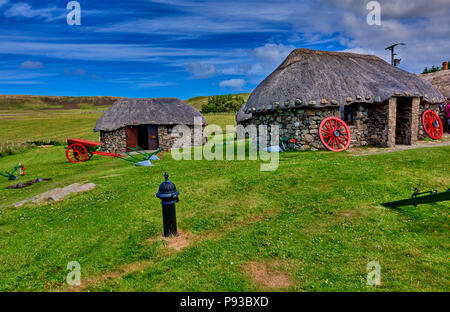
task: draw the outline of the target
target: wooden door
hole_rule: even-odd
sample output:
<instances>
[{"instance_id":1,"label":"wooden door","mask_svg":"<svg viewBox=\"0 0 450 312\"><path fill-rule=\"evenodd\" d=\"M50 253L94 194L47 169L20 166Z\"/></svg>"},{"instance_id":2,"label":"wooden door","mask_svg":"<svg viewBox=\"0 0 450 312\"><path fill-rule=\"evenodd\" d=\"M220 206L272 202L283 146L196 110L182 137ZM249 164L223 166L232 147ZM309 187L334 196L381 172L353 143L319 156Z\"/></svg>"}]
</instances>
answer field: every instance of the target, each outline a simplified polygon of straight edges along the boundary
<instances>
[{"instance_id":1,"label":"wooden door","mask_svg":"<svg viewBox=\"0 0 450 312\"><path fill-rule=\"evenodd\" d=\"M159 148L158 133L158 127L154 125L148 125L149 144L149 150L156 150Z\"/></svg>"},{"instance_id":2,"label":"wooden door","mask_svg":"<svg viewBox=\"0 0 450 312\"><path fill-rule=\"evenodd\" d=\"M137 127L133 126L127 126L126 129L126 141L127 151L128 149L129 148L136 148L138 145L137 131Z\"/></svg>"}]
</instances>

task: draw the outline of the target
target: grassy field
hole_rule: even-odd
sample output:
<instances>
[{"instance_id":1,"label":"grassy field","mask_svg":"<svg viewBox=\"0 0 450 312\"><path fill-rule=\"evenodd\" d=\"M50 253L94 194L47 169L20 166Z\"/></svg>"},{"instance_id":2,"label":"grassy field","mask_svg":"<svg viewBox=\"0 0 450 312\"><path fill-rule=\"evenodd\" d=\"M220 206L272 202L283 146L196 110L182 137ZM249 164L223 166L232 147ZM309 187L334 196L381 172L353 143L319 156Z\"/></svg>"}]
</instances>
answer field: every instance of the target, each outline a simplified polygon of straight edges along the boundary
<instances>
[{"instance_id":1,"label":"grassy field","mask_svg":"<svg viewBox=\"0 0 450 312\"><path fill-rule=\"evenodd\" d=\"M94 291L242 291L274 290L295 291L449 291L449 276L448 203L410 207L395 210L382 207L382 202L409 197L415 187L444 190L450 186L447 163L450 147L434 147L377 155L354 157L350 153L294 152L281 154L279 169L273 172L260 172L260 161L174 161L169 153L153 167L136 167L122 160L97 156L87 163L71 164L66 160L64 146L29 148L20 153L0 157L0 170L9 170L20 162L25 164L27 176L19 181L40 177L54 179L17 190L5 189L12 183L0 176L0 291L50 291L71 290ZM98 140L92 129L101 111L75 110L36 112L7 110L0 112L2 125L1 141L48 140L62 142L68 137ZM161 240L162 225L161 207L155 195L166 170L181 193L177 209L178 226L182 234L178 239ZM75 182L95 182L96 190L70 197L60 202L12 208L13 203L54 188L66 186ZM82 274L82 287L69 289L65 281L68 271L66 267L69 261L80 262ZM381 285L373 288L366 285L366 265L375 259L381 265ZM234 115L206 115L209 124L234 124Z\"/></svg>"},{"instance_id":2,"label":"grassy field","mask_svg":"<svg viewBox=\"0 0 450 312\"><path fill-rule=\"evenodd\" d=\"M0 129L1 133L0 140L0 154L4 154L11 150L15 151L23 149L34 143L41 144L51 143L64 144L67 138L76 138L94 141L99 141L99 133L94 133L93 129L98 119L107 107L100 107L96 110L79 109L67 110L49 110L32 112L28 110L0 111ZM225 125L235 125L235 118L234 114L207 114L205 117L209 124L215 124L220 126L225 130Z\"/></svg>"},{"instance_id":3,"label":"grassy field","mask_svg":"<svg viewBox=\"0 0 450 312\"><path fill-rule=\"evenodd\" d=\"M355 158L347 153L297 152L282 154L279 169L274 172L260 172L260 161L174 161L168 155L154 167L135 167L121 160L97 156L87 163L71 164L66 161L62 145L50 148L34 148L23 153L0 158L1 167L9 168L20 162L26 164L28 177L53 178L53 182L46 182L17 190L4 189L12 182L0 179L0 291L43 291L66 290L67 262L78 261L81 265L85 291L231 291L280 290L303 291L449 291L448 203L392 210L379 206L382 202L408 197L416 185L425 189L446 189L450 184L447 163L450 147L439 147ZM166 170L181 193L177 209L178 225L182 232L180 246L171 246L171 242L160 239L162 228L161 207L155 194ZM90 192L73 196L61 202L12 208L12 203L56 187L87 181L96 183L97 188ZM376 288L366 286L366 264L373 259L380 262L382 284ZM259 279L261 274L268 279L285 281L278 285L266 285Z\"/></svg>"},{"instance_id":4,"label":"grassy field","mask_svg":"<svg viewBox=\"0 0 450 312\"><path fill-rule=\"evenodd\" d=\"M98 141L99 134L93 132L94 125L103 112L118 98L112 97L70 97L15 95L0 95L0 155L24 150L31 145L52 144L64 144L67 138L78 138L88 140ZM205 117L209 124L219 125L225 130L225 125L235 125L235 114L206 114ZM187 103L200 110L202 105L207 102L208 96L201 96L186 100ZM246 99L250 94L238 94Z\"/></svg>"}]
</instances>

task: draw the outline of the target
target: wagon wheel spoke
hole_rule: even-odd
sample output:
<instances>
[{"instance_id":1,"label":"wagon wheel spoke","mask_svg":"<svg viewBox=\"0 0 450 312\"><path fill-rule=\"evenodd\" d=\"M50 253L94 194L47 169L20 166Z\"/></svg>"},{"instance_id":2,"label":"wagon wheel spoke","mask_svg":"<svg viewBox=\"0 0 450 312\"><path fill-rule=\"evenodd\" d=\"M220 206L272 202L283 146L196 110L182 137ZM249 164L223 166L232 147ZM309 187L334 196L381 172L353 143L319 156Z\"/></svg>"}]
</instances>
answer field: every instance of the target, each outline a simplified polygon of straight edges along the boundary
<instances>
[{"instance_id":1,"label":"wagon wheel spoke","mask_svg":"<svg viewBox=\"0 0 450 312\"><path fill-rule=\"evenodd\" d=\"M423 113L422 118L422 123L425 131L430 138L437 140L441 138L443 134L443 130L442 123L439 117L434 111L428 110Z\"/></svg>"},{"instance_id":2,"label":"wagon wheel spoke","mask_svg":"<svg viewBox=\"0 0 450 312\"><path fill-rule=\"evenodd\" d=\"M319 128L320 139L325 147L329 150L336 152L345 150L349 147L350 143L350 132L345 122L338 118L334 117L330 117L323 120Z\"/></svg>"},{"instance_id":3,"label":"wagon wheel spoke","mask_svg":"<svg viewBox=\"0 0 450 312\"><path fill-rule=\"evenodd\" d=\"M82 162L86 160L87 156L87 150L82 144L76 144L76 143L69 146L66 151L66 157L69 161L73 163Z\"/></svg>"}]
</instances>

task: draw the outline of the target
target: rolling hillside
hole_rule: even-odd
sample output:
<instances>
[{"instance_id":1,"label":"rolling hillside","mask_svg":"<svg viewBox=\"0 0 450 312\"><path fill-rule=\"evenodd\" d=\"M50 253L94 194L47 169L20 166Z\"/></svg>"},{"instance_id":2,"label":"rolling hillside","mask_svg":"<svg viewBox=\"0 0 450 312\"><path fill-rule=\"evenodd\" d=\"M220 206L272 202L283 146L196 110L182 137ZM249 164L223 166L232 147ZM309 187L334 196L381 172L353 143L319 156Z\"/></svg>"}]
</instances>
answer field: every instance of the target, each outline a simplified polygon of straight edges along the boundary
<instances>
[{"instance_id":1,"label":"rolling hillside","mask_svg":"<svg viewBox=\"0 0 450 312\"><path fill-rule=\"evenodd\" d=\"M101 107L108 107L121 98L122 97L100 96L85 96L81 97L59 96L45 96L23 95L0 95L0 110L6 111L13 110L15 111L20 110L37 110L60 109L91 109ZM201 110L202 105L208 103L208 96L197 96L184 101L199 110ZM244 93L240 94L235 94L243 97L246 102L250 94L248 93Z\"/></svg>"},{"instance_id":2,"label":"rolling hillside","mask_svg":"<svg viewBox=\"0 0 450 312\"><path fill-rule=\"evenodd\" d=\"M208 101L208 97L210 96L198 96L185 100L185 102L189 104L195 108L200 111L203 105L207 103ZM250 93L242 93L238 94L234 94L232 95L239 96L240 96L244 98L245 102L247 101L250 95Z\"/></svg>"},{"instance_id":3,"label":"rolling hillside","mask_svg":"<svg viewBox=\"0 0 450 312\"><path fill-rule=\"evenodd\" d=\"M35 110L58 109L76 109L80 108L87 109L102 106L109 106L119 99L119 97L101 96L86 96L80 97L58 96L44 96L22 95L0 95L0 110Z\"/></svg>"}]
</instances>

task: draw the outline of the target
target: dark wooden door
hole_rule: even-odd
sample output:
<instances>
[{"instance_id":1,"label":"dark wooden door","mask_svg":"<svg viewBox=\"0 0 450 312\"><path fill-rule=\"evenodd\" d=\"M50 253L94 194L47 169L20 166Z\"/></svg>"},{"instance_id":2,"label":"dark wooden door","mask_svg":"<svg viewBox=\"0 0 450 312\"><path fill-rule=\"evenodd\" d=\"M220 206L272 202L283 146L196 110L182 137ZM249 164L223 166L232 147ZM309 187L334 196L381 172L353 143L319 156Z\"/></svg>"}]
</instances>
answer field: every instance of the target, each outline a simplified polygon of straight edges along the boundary
<instances>
[{"instance_id":1,"label":"dark wooden door","mask_svg":"<svg viewBox=\"0 0 450 312\"><path fill-rule=\"evenodd\" d=\"M141 149L146 150L150 149L149 148L149 142L148 137L149 139L148 129L147 125L140 125L138 126L137 127L137 131L138 145Z\"/></svg>"},{"instance_id":2,"label":"dark wooden door","mask_svg":"<svg viewBox=\"0 0 450 312\"><path fill-rule=\"evenodd\" d=\"M133 126L127 126L126 129L126 141L127 151L128 149L129 148L136 148L138 145L137 131L137 127Z\"/></svg>"},{"instance_id":3,"label":"dark wooden door","mask_svg":"<svg viewBox=\"0 0 450 312\"><path fill-rule=\"evenodd\" d=\"M149 146L149 150L156 150L159 148L158 133L158 127L154 125L148 125Z\"/></svg>"}]
</instances>

